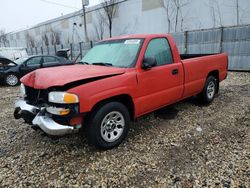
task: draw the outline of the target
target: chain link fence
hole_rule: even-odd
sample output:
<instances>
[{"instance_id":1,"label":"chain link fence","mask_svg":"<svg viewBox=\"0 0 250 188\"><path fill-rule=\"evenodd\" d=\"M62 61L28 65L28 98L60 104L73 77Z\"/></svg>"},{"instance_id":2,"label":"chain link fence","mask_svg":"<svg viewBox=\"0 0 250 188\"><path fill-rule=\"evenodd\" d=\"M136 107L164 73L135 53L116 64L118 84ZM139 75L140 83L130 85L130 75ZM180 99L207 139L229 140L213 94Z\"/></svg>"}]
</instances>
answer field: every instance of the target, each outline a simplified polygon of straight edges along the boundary
<instances>
[{"instance_id":1,"label":"chain link fence","mask_svg":"<svg viewBox=\"0 0 250 188\"><path fill-rule=\"evenodd\" d=\"M95 42L92 41L88 42L82 42L73 44L63 45L56 45L44 46L32 48L27 48L27 51L28 55L55 55L58 50L65 49L69 49L70 53L69 52L70 56L69 58L72 60L79 60L87 53L89 49L91 49L94 43Z\"/></svg>"},{"instance_id":2,"label":"chain link fence","mask_svg":"<svg viewBox=\"0 0 250 188\"><path fill-rule=\"evenodd\" d=\"M229 57L229 70L237 70L250 71L250 25L243 25L245 26L225 27L212 29L189 31L178 33L174 33L172 34L175 39L180 52L180 53L185 54L203 54L220 53L224 52L228 53ZM64 49L69 49L71 54L70 59L72 60L81 59L86 53L92 47L95 42L92 41L88 42L82 42L73 44L65 45L59 45L40 47L30 48L26 49L29 55L38 55L42 54L47 55L47 54L54 55L57 50Z\"/></svg>"}]
</instances>

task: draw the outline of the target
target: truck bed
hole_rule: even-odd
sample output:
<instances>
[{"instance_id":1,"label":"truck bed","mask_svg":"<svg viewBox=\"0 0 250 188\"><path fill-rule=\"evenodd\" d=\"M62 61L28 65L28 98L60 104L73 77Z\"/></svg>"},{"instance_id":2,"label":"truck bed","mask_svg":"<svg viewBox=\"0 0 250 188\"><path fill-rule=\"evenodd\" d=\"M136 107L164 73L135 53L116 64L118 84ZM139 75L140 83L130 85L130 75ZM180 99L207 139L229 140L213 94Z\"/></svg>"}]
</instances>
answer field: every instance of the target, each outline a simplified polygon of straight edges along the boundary
<instances>
[{"instance_id":1,"label":"truck bed","mask_svg":"<svg viewBox=\"0 0 250 188\"><path fill-rule=\"evenodd\" d=\"M227 54L223 53L225 54L189 54L181 55L181 57L185 72L184 80L185 86L184 97L188 97L193 95L198 91L202 91L203 88L207 77L209 72L216 70L218 74L219 81L221 81L225 78L227 73L228 59Z\"/></svg>"}]
</instances>

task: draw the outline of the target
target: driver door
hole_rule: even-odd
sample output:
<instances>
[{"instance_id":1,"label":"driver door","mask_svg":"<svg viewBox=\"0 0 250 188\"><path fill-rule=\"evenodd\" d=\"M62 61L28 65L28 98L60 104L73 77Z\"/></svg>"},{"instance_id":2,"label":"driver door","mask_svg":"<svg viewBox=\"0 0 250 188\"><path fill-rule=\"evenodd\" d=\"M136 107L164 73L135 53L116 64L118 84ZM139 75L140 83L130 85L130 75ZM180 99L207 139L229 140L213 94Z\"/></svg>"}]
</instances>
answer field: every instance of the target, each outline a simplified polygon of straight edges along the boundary
<instances>
[{"instance_id":1,"label":"driver door","mask_svg":"<svg viewBox=\"0 0 250 188\"><path fill-rule=\"evenodd\" d=\"M138 101L139 107L138 114L142 115L143 114L150 112L167 105L175 102L181 98L183 90L183 70L181 62L175 62L172 55L171 48L166 38L157 38L150 41L148 45L145 53L144 58L148 58L151 57L156 59L157 65L150 69L144 70L142 67L138 72Z\"/></svg>"}]
</instances>

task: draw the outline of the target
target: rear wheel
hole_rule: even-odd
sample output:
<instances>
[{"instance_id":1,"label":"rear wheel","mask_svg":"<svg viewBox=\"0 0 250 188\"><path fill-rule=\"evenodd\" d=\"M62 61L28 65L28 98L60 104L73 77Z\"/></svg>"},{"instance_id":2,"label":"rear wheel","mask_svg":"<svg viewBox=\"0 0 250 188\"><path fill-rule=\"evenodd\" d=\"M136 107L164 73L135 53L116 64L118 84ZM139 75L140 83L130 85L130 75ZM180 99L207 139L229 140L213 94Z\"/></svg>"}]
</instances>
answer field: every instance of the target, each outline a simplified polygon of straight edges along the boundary
<instances>
[{"instance_id":1,"label":"rear wheel","mask_svg":"<svg viewBox=\"0 0 250 188\"><path fill-rule=\"evenodd\" d=\"M8 74L5 78L5 81L6 85L10 86L14 86L18 85L19 81L18 76L13 73Z\"/></svg>"},{"instance_id":2,"label":"rear wheel","mask_svg":"<svg viewBox=\"0 0 250 188\"><path fill-rule=\"evenodd\" d=\"M208 104L212 102L218 89L218 84L216 78L213 76L209 76L206 81L203 91L199 94L199 97L203 103Z\"/></svg>"},{"instance_id":3,"label":"rear wheel","mask_svg":"<svg viewBox=\"0 0 250 188\"><path fill-rule=\"evenodd\" d=\"M119 145L126 137L128 133L130 120L129 113L127 109L122 103L116 102L110 102L101 106L94 110L87 121L85 130L86 136L89 142L89 143L94 145L98 148L106 149L110 149Z\"/></svg>"}]
</instances>

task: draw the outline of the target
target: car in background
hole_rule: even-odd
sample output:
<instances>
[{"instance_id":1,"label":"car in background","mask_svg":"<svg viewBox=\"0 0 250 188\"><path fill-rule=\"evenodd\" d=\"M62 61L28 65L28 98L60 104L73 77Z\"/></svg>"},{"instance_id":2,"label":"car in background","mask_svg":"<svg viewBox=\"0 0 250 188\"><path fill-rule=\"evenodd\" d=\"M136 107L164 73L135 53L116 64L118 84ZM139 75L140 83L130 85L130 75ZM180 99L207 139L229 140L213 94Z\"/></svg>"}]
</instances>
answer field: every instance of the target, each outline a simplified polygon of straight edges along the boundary
<instances>
[{"instance_id":1,"label":"car in background","mask_svg":"<svg viewBox=\"0 0 250 188\"><path fill-rule=\"evenodd\" d=\"M54 67L56 66L71 65L74 63L73 62L65 58L57 56L47 55L37 55L35 56L25 57L12 61L4 57L0 56L0 80L4 82L6 85L11 86L15 86L19 84L19 79L25 75L37 69L42 68Z\"/></svg>"}]
</instances>

